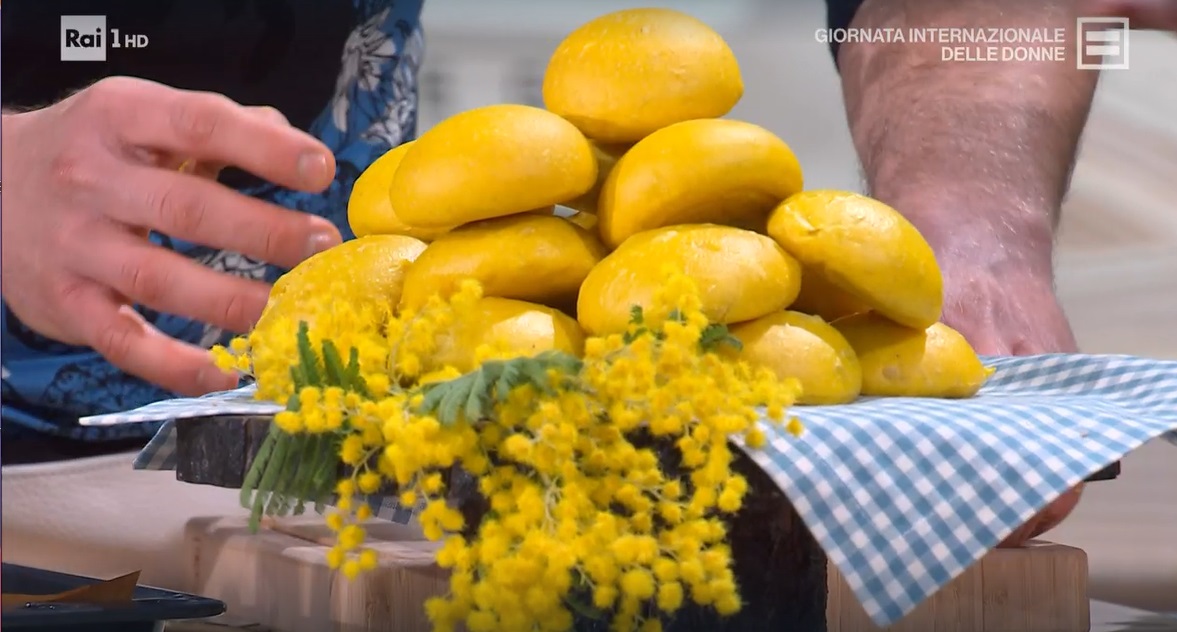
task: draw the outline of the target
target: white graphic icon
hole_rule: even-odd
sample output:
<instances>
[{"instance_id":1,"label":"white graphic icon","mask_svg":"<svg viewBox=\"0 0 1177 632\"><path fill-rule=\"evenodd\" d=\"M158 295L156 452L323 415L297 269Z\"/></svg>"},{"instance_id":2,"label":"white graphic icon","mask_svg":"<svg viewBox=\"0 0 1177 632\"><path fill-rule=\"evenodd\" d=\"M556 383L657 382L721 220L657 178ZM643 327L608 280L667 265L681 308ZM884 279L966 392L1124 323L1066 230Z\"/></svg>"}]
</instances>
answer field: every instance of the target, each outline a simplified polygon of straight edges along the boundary
<instances>
[{"instance_id":1,"label":"white graphic icon","mask_svg":"<svg viewBox=\"0 0 1177 632\"><path fill-rule=\"evenodd\" d=\"M1077 53L1076 64L1078 69L1093 70L1129 69L1129 19L1125 17L1110 17L1106 18L1088 17L1081 17L1076 19L1076 31Z\"/></svg>"}]
</instances>

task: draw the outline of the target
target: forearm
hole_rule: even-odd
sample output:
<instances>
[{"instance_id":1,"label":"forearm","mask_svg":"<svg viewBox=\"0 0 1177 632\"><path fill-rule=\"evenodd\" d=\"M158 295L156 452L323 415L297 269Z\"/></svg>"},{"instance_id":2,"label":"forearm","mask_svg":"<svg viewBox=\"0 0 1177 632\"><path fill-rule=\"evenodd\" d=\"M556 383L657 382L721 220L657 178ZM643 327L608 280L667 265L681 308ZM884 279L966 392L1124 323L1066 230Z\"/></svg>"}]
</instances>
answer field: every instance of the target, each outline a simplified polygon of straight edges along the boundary
<instances>
[{"instance_id":1,"label":"forearm","mask_svg":"<svg viewBox=\"0 0 1177 632\"><path fill-rule=\"evenodd\" d=\"M958 249L983 249L1049 273L1053 233L1097 80L1097 72L1076 69L1074 59L1037 62L941 62L941 43L886 43L847 43L841 48L839 61L850 126L871 194L899 209L918 226L942 255ZM1064 28L1073 39L1075 20L1072 0L867 0L857 13L853 26L863 28L989 27ZM1070 41L1065 44L1069 56L1076 50Z\"/></svg>"}]
</instances>

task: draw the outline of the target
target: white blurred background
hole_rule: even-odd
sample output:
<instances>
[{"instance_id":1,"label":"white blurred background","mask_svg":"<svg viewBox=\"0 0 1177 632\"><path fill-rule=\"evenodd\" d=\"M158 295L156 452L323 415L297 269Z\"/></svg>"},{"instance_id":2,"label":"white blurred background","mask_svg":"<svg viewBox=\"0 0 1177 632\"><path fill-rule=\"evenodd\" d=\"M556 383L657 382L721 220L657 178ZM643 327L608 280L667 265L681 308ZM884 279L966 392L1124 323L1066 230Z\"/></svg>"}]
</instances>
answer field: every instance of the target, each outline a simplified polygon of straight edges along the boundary
<instances>
[{"instance_id":1,"label":"white blurred background","mask_svg":"<svg viewBox=\"0 0 1177 632\"><path fill-rule=\"evenodd\" d=\"M1129 70L1105 71L1087 131L1061 230L1058 274L1059 292L1085 351L1177 359L1177 122L1177 38L1162 34L1132 33ZM704 20L725 35L740 59L747 93L732 115L774 130L793 147L804 167L807 187L861 190L857 161L845 122L838 79L826 45L816 42L815 30L825 26L823 1L682 0L668 4ZM540 80L547 58L560 38L577 25L599 14L634 4L612 0L493 0L445 0L425 3L428 50L422 78L422 130L458 111L495 102L541 103ZM1155 610L1177 611L1177 448L1160 443L1145 446L1124 462L1120 480L1091 484L1076 515L1047 539L1084 548L1089 553L1094 598Z\"/></svg>"}]
</instances>

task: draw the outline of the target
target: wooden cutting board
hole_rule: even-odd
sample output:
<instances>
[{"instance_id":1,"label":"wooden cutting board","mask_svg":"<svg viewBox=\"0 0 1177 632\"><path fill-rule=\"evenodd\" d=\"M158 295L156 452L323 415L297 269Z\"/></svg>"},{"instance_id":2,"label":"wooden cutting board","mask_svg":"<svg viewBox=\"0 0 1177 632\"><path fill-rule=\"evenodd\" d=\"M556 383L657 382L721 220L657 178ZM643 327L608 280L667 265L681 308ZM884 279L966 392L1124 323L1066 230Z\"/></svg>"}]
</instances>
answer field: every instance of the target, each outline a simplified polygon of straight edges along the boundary
<instances>
[{"instance_id":1,"label":"wooden cutting board","mask_svg":"<svg viewBox=\"0 0 1177 632\"><path fill-rule=\"evenodd\" d=\"M1020 549L996 549L947 585L903 619L887 628L880 628L873 623L855 597L841 574L831 564L828 575L829 591L827 607L828 632L996 632L1087 632L1090 628L1090 604L1087 589L1088 573L1087 556L1081 549L1045 542L1033 542Z\"/></svg>"},{"instance_id":2,"label":"wooden cutting board","mask_svg":"<svg viewBox=\"0 0 1177 632\"><path fill-rule=\"evenodd\" d=\"M192 592L225 601L232 619L260 625L241 629L272 632L426 632L430 629L422 608L426 599L447 592L447 575L432 563L438 544L422 541L416 529L386 522L369 529L369 539L381 556L381 568L350 583L327 567L325 557L332 537L316 515L267 523L258 534L250 533L243 519L198 519L189 524L186 542L192 559ZM1086 555L1081 549L1037 541L1020 550L995 550L887 631L892 632L1087 632L1090 627ZM879 632L833 566L829 571L828 632ZM194 632L198 629L171 623L167 632Z\"/></svg>"},{"instance_id":3,"label":"wooden cutting board","mask_svg":"<svg viewBox=\"0 0 1177 632\"><path fill-rule=\"evenodd\" d=\"M255 534L250 532L244 519L196 519L188 525L186 541L192 562L191 592L224 601L233 620L257 623L274 632L412 632L430 630L423 605L429 597L445 594L449 583L445 572L433 563L438 544L404 536L416 534L415 530L391 523L368 527L369 543L380 555L381 567L351 582L327 566L326 556L332 536L317 515L269 525Z\"/></svg>"}]
</instances>

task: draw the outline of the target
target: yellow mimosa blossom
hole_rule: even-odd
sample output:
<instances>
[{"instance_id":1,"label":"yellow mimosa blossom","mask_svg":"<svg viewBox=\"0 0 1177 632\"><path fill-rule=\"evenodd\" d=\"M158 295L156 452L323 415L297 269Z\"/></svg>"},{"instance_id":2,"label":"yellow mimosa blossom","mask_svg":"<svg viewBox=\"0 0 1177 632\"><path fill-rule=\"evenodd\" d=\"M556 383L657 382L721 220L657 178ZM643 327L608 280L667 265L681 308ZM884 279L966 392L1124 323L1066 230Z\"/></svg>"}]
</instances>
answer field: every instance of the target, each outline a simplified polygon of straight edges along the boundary
<instances>
[{"instance_id":1,"label":"yellow mimosa blossom","mask_svg":"<svg viewBox=\"0 0 1177 632\"><path fill-rule=\"evenodd\" d=\"M414 507L427 538L444 541L436 561L451 572L449 595L429 600L426 610L436 629L565 631L583 607L609 613L614 631L660 631L663 620L692 602L728 615L741 607L724 518L741 509L749 482L732 472L734 438L755 449L774 437L801 433L799 422L785 414L798 395L797 384L718 353L715 345L734 344L702 314L698 290L687 276L669 271L667 281L646 311L636 309L628 332L585 340L583 358L554 353L507 360L493 348L479 349L480 368L467 374L431 364L438 337L478 303L482 290L473 282L462 283L453 296L437 297L413 312L369 312L327 296L315 310L313 327L273 318L266 327L213 352L218 365L229 371L249 366L261 397L289 404L274 420L283 434L328 438L334 467L345 467L326 520L338 539L327 560L349 577L378 566L377 554L364 547L363 523L372 513L364 496L395 493L403 505ZM356 381L304 383L307 351L299 342L300 325L314 353L330 340L345 366L355 367ZM457 467L473 476L491 511L474 524L450 502L447 478ZM333 365L324 356L320 367L327 374Z\"/></svg>"}]
</instances>

